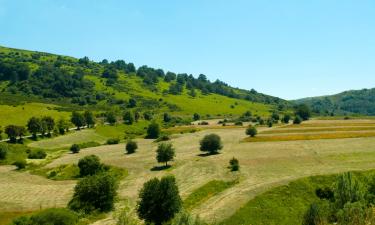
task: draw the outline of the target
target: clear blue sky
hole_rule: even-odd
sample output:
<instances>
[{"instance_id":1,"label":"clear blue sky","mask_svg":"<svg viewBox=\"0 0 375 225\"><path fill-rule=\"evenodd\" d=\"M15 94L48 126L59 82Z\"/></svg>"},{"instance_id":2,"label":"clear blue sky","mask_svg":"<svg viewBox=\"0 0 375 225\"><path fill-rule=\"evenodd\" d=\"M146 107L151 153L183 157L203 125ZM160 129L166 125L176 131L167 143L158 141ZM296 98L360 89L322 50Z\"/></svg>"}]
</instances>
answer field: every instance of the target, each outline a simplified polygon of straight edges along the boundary
<instances>
[{"instance_id":1,"label":"clear blue sky","mask_svg":"<svg viewBox=\"0 0 375 225\"><path fill-rule=\"evenodd\" d=\"M249 89L253 88L261 92L288 99L293 99L310 96L331 94L345 90L375 87L375 1L369 0L302 0L291 1L283 0L261 0L257 1L243 0L224 1L218 0L155 0L116 1L112 0L0 0L0 45L17 48L43 51L79 57L87 56L96 61L106 58L110 60L123 59L128 62L134 62L136 66L147 65L169 71L190 73L196 76L201 73L206 74L211 80L220 79L234 86Z\"/></svg>"}]
</instances>

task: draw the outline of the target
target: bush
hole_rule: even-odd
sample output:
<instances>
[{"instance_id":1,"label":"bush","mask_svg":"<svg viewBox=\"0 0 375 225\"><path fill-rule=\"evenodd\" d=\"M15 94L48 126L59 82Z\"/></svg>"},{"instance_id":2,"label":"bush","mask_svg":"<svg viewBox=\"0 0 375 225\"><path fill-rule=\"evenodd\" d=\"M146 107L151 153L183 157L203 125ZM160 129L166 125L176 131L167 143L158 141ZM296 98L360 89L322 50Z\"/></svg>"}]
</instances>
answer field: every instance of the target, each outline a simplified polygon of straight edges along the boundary
<instances>
[{"instance_id":1,"label":"bush","mask_svg":"<svg viewBox=\"0 0 375 225\"><path fill-rule=\"evenodd\" d=\"M80 149L80 146L78 144L74 144L70 147L70 151L74 154L79 153Z\"/></svg>"},{"instance_id":2,"label":"bush","mask_svg":"<svg viewBox=\"0 0 375 225\"><path fill-rule=\"evenodd\" d=\"M106 143L109 145L112 145L117 144L121 141L120 140L119 138L110 138L112 139L108 139Z\"/></svg>"},{"instance_id":3,"label":"bush","mask_svg":"<svg viewBox=\"0 0 375 225\"><path fill-rule=\"evenodd\" d=\"M17 168L17 170L20 170L25 168L27 164L26 161L27 160L21 159L20 159L16 161L11 165L15 165Z\"/></svg>"},{"instance_id":4,"label":"bush","mask_svg":"<svg viewBox=\"0 0 375 225\"><path fill-rule=\"evenodd\" d=\"M302 122L302 118L301 117L297 115L294 119L293 122L293 124L301 124Z\"/></svg>"},{"instance_id":5,"label":"bush","mask_svg":"<svg viewBox=\"0 0 375 225\"><path fill-rule=\"evenodd\" d=\"M229 162L231 171L238 171L240 167L239 165L239 161L237 159L233 157Z\"/></svg>"},{"instance_id":6,"label":"bush","mask_svg":"<svg viewBox=\"0 0 375 225\"><path fill-rule=\"evenodd\" d=\"M202 121L197 124L199 125L208 125L210 124L206 121Z\"/></svg>"},{"instance_id":7,"label":"bush","mask_svg":"<svg viewBox=\"0 0 375 225\"><path fill-rule=\"evenodd\" d=\"M167 135L163 135L159 137L156 141L156 142L169 141L170 139L171 138Z\"/></svg>"},{"instance_id":8,"label":"bush","mask_svg":"<svg viewBox=\"0 0 375 225\"><path fill-rule=\"evenodd\" d=\"M31 159L42 159L46 158L47 155L46 152L40 149L36 150L33 150L28 153L28 158Z\"/></svg>"},{"instance_id":9,"label":"bush","mask_svg":"<svg viewBox=\"0 0 375 225\"><path fill-rule=\"evenodd\" d=\"M209 152L210 154L214 154L219 153L217 152L223 148L222 144L220 136L219 136L216 134L208 134L210 135L206 135L200 142L200 150L205 152Z\"/></svg>"},{"instance_id":10,"label":"bush","mask_svg":"<svg viewBox=\"0 0 375 225\"><path fill-rule=\"evenodd\" d=\"M288 124L291 118L292 117L288 114L284 115L284 117L282 118L282 122L286 124Z\"/></svg>"},{"instance_id":11,"label":"bush","mask_svg":"<svg viewBox=\"0 0 375 225\"><path fill-rule=\"evenodd\" d=\"M37 213L31 216L22 216L17 218L13 220L11 224L16 225L45 225L49 224L56 225L69 225L76 224L78 220L78 215L75 213L67 209L61 208L51 208Z\"/></svg>"},{"instance_id":12,"label":"bush","mask_svg":"<svg viewBox=\"0 0 375 225\"><path fill-rule=\"evenodd\" d=\"M161 133L160 129L159 124L155 123L157 122L152 122L148 127L147 131L147 135L146 138L153 139L155 139L159 137L160 135L160 131Z\"/></svg>"},{"instance_id":13,"label":"bush","mask_svg":"<svg viewBox=\"0 0 375 225\"><path fill-rule=\"evenodd\" d=\"M237 121L237 123L236 121L234 125L239 126L243 126L243 122L239 121Z\"/></svg>"},{"instance_id":14,"label":"bush","mask_svg":"<svg viewBox=\"0 0 375 225\"><path fill-rule=\"evenodd\" d=\"M326 187L324 188L317 188L315 192L317 197L319 197L321 199L333 200L334 198L334 194L332 190L330 188Z\"/></svg>"},{"instance_id":15,"label":"bush","mask_svg":"<svg viewBox=\"0 0 375 225\"><path fill-rule=\"evenodd\" d=\"M8 146L6 144L0 143L0 160L2 160L6 159L6 158L8 151Z\"/></svg>"},{"instance_id":16,"label":"bush","mask_svg":"<svg viewBox=\"0 0 375 225\"><path fill-rule=\"evenodd\" d=\"M126 145L126 149L125 147L127 154L130 154L135 153L135 152L138 147L136 142L131 140L129 140Z\"/></svg>"},{"instance_id":17,"label":"bush","mask_svg":"<svg viewBox=\"0 0 375 225\"><path fill-rule=\"evenodd\" d=\"M101 163L99 158L95 155L88 155L90 156L86 156L78 161L78 166L80 170L80 176L82 177L86 176L93 175L103 170L103 166Z\"/></svg>"},{"instance_id":18,"label":"bush","mask_svg":"<svg viewBox=\"0 0 375 225\"><path fill-rule=\"evenodd\" d=\"M324 224L324 219L318 205L314 203L310 205L310 206L304 215L302 223L302 225L317 225Z\"/></svg>"},{"instance_id":19,"label":"bush","mask_svg":"<svg viewBox=\"0 0 375 225\"><path fill-rule=\"evenodd\" d=\"M113 209L114 205L114 201L117 194L117 190L118 186L116 181L114 177L107 173L101 173L94 176L89 176L80 180L75 187L73 197L71 201L69 202L68 207L73 210L78 212L82 212L89 213L97 210L101 212L107 212Z\"/></svg>"},{"instance_id":20,"label":"bush","mask_svg":"<svg viewBox=\"0 0 375 225\"><path fill-rule=\"evenodd\" d=\"M252 137L255 137L257 135L257 131L256 127L252 126L249 126L246 130L246 134Z\"/></svg>"},{"instance_id":21,"label":"bush","mask_svg":"<svg viewBox=\"0 0 375 225\"><path fill-rule=\"evenodd\" d=\"M156 178L150 180L143 185L143 187L139 193L139 198L140 200L138 204L137 210L139 217L145 220L147 225L151 223L158 224L162 224L172 219L176 213L180 211L182 203L179 193L178 187L175 178L172 176L167 176L160 179Z\"/></svg>"}]
</instances>

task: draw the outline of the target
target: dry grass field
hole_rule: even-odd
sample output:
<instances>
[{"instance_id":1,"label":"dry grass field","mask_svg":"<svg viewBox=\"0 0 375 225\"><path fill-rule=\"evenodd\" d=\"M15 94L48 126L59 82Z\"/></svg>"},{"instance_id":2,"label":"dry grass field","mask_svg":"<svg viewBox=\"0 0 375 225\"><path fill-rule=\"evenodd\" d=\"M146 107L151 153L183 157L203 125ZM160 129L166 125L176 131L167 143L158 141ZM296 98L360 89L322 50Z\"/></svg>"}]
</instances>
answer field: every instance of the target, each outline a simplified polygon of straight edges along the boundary
<instances>
[{"instance_id":1,"label":"dry grass field","mask_svg":"<svg viewBox=\"0 0 375 225\"><path fill-rule=\"evenodd\" d=\"M138 139L139 150L134 154L130 155L124 154L124 144L96 147L84 149L78 154L67 153L45 166L51 168L66 164L77 163L79 159L87 155L94 154L100 157L103 162L110 165L126 168L129 172L129 176L122 180L119 191L120 199L127 199L134 203L137 201L137 195L144 182L154 177L159 177L169 173L176 176L182 197L186 198L195 190L213 180L221 180L225 181L238 180L239 182L206 200L192 209L193 214L198 214L207 221L220 221L235 213L238 209L255 196L275 186L303 177L320 174L329 174L352 170L363 170L375 168L375 137L346 138L288 141L243 142L246 137L244 128L229 128L227 129L206 129L198 132L175 135L172 142L176 149L176 160L171 163L172 167L166 170L152 170L157 164L155 158L155 150L158 145L151 140ZM49 180L23 172L16 172L7 167L0 167L0 185L5 185L0 187L0 199L6 199L1 204L0 210L14 211L21 210L37 210L42 202L43 206L65 205L69 199L74 185L73 181L58 182ZM199 141L203 136L211 133L215 133L221 136L224 144L221 154L209 156L200 156ZM314 127L332 129L326 124L332 124L336 127L363 126L373 126L370 121L332 121L327 120L323 121L310 121L298 126L298 129L310 129ZM228 168L229 161L233 156L240 160L241 172L231 173ZM277 135L281 134L262 134L262 133L282 129L297 128L295 124L290 126L270 128L259 128L259 137ZM330 132L350 135L353 131L321 131L325 134ZM301 130L300 135L310 134ZM357 131L364 133L371 131Z\"/></svg>"}]
</instances>

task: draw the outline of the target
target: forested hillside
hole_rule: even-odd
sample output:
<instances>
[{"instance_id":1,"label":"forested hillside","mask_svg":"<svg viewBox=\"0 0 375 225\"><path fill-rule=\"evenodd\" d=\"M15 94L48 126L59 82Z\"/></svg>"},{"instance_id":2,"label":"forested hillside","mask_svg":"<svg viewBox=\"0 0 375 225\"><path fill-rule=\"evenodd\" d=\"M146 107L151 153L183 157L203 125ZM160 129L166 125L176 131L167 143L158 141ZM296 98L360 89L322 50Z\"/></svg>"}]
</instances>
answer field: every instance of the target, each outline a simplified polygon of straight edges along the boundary
<instances>
[{"instance_id":1,"label":"forested hillside","mask_svg":"<svg viewBox=\"0 0 375 225\"><path fill-rule=\"evenodd\" d=\"M87 57L76 59L71 57L55 55L47 53L37 52L0 47L0 89L1 93L0 104L17 104L17 102L46 102L73 108L86 107L98 109L104 109L116 107L120 109L131 108L140 108L159 112L168 111L183 115L197 112L202 114L221 115L231 114L238 115L247 110L260 114L264 114L276 109L283 110L288 106L288 102L282 99L259 93L254 90L249 91L231 87L225 83L218 80L212 82L202 73L197 78L186 73L178 74L146 66L135 67L134 63L128 63L123 60L111 62L105 59L100 62L93 62Z\"/></svg>"},{"instance_id":2,"label":"forested hillside","mask_svg":"<svg viewBox=\"0 0 375 225\"><path fill-rule=\"evenodd\" d=\"M346 91L335 95L318 97L308 98L297 100L294 102L301 103L305 103L310 106L314 113L322 115L349 115L353 114L368 115L375 115L375 89L365 89L359 90Z\"/></svg>"}]
</instances>

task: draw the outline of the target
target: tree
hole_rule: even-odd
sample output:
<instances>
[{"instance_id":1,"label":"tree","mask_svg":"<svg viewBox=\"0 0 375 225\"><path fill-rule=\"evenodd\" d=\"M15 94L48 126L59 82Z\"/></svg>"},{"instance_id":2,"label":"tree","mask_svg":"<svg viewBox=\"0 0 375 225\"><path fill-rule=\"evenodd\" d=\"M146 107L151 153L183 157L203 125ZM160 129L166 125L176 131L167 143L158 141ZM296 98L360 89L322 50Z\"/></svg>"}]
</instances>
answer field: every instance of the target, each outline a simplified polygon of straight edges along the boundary
<instances>
[{"instance_id":1,"label":"tree","mask_svg":"<svg viewBox=\"0 0 375 225\"><path fill-rule=\"evenodd\" d=\"M2 160L6 159L8 151L8 149L7 145L6 145L2 143L0 143L0 160Z\"/></svg>"},{"instance_id":2,"label":"tree","mask_svg":"<svg viewBox=\"0 0 375 225\"><path fill-rule=\"evenodd\" d=\"M291 118L292 117L288 114L284 115L284 117L282 118L282 122L286 124L288 124Z\"/></svg>"},{"instance_id":3,"label":"tree","mask_svg":"<svg viewBox=\"0 0 375 225\"><path fill-rule=\"evenodd\" d=\"M255 126L249 126L246 130L246 134L252 137L255 137L257 134L257 130Z\"/></svg>"},{"instance_id":4,"label":"tree","mask_svg":"<svg viewBox=\"0 0 375 225\"><path fill-rule=\"evenodd\" d=\"M233 157L229 162L231 171L238 171L239 169L240 168L238 159L237 159Z\"/></svg>"},{"instance_id":5,"label":"tree","mask_svg":"<svg viewBox=\"0 0 375 225\"><path fill-rule=\"evenodd\" d=\"M70 151L74 154L79 153L80 149L80 146L78 144L74 144L70 147Z\"/></svg>"},{"instance_id":6,"label":"tree","mask_svg":"<svg viewBox=\"0 0 375 225\"><path fill-rule=\"evenodd\" d=\"M100 173L93 176L89 176L79 180L77 184L74 189L74 194L72 199L68 204L69 208L75 211L89 213L94 211L107 212L113 209L115 200L117 193L118 185L114 177L107 173Z\"/></svg>"},{"instance_id":7,"label":"tree","mask_svg":"<svg viewBox=\"0 0 375 225\"><path fill-rule=\"evenodd\" d=\"M65 132L69 131L69 122L62 118L60 118L57 123L57 128L60 134L65 134Z\"/></svg>"},{"instance_id":8,"label":"tree","mask_svg":"<svg viewBox=\"0 0 375 225\"><path fill-rule=\"evenodd\" d=\"M150 112L144 112L143 115L144 119L149 121L152 120L153 116L154 115Z\"/></svg>"},{"instance_id":9,"label":"tree","mask_svg":"<svg viewBox=\"0 0 375 225\"><path fill-rule=\"evenodd\" d=\"M182 205L182 201L179 195L179 191L176 182L175 178L172 176L167 176L160 179L156 178L150 180L143 185L143 187L139 193L139 200L137 210L139 217L143 219L148 223L154 223L155 225L159 225L172 219L176 213L180 211Z\"/></svg>"},{"instance_id":10,"label":"tree","mask_svg":"<svg viewBox=\"0 0 375 225\"><path fill-rule=\"evenodd\" d=\"M129 140L126 145L125 149L126 149L127 154L130 154L135 153L135 152L138 147L137 143L135 141L131 140Z\"/></svg>"},{"instance_id":11,"label":"tree","mask_svg":"<svg viewBox=\"0 0 375 225\"><path fill-rule=\"evenodd\" d=\"M158 147L156 153L157 151L157 155L156 158L159 163L165 163L166 168L168 165L168 161L172 161L175 155L175 151L171 143L160 143Z\"/></svg>"},{"instance_id":12,"label":"tree","mask_svg":"<svg viewBox=\"0 0 375 225\"><path fill-rule=\"evenodd\" d=\"M51 133L51 131L53 131L55 126L55 122L53 118L49 116L46 116L42 117L42 125L45 126L46 131L48 134L49 136Z\"/></svg>"},{"instance_id":13,"label":"tree","mask_svg":"<svg viewBox=\"0 0 375 225\"><path fill-rule=\"evenodd\" d=\"M86 156L78 161L78 166L80 170L80 175L81 177L94 175L102 170L102 165L99 158L95 155L88 155L90 156Z\"/></svg>"},{"instance_id":14,"label":"tree","mask_svg":"<svg viewBox=\"0 0 375 225\"><path fill-rule=\"evenodd\" d=\"M309 107L305 104L300 104L295 107L295 114L296 116L300 116L301 119L305 121L306 120L308 120L311 116L311 111Z\"/></svg>"},{"instance_id":15,"label":"tree","mask_svg":"<svg viewBox=\"0 0 375 225\"><path fill-rule=\"evenodd\" d=\"M167 123L171 121L172 119L173 118L169 115L171 114L165 113L163 115L163 121Z\"/></svg>"},{"instance_id":16,"label":"tree","mask_svg":"<svg viewBox=\"0 0 375 225\"><path fill-rule=\"evenodd\" d=\"M78 112L72 112L71 118L71 122L77 127L77 130L80 130L81 127L85 126L86 122L84 117L83 114L82 114Z\"/></svg>"},{"instance_id":17,"label":"tree","mask_svg":"<svg viewBox=\"0 0 375 225\"><path fill-rule=\"evenodd\" d=\"M275 121L279 121L280 117L278 113L274 112L273 112L271 116L271 118Z\"/></svg>"},{"instance_id":18,"label":"tree","mask_svg":"<svg viewBox=\"0 0 375 225\"><path fill-rule=\"evenodd\" d=\"M210 135L206 135L200 142L200 150L205 152L209 152L209 154L217 154L219 150L221 150L223 146L222 147L221 137L216 134L208 134Z\"/></svg>"},{"instance_id":19,"label":"tree","mask_svg":"<svg viewBox=\"0 0 375 225\"><path fill-rule=\"evenodd\" d=\"M297 115L294 119L293 122L293 124L301 124L302 120L301 117Z\"/></svg>"},{"instance_id":20,"label":"tree","mask_svg":"<svg viewBox=\"0 0 375 225\"><path fill-rule=\"evenodd\" d=\"M193 118L194 121L200 120L200 115L198 113L194 113Z\"/></svg>"},{"instance_id":21,"label":"tree","mask_svg":"<svg viewBox=\"0 0 375 225\"><path fill-rule=\"evenodd\" d=\"M18 136L20 140L21 140L24 135L26 132L26 131L25 127L21 126L13 125L9 125L5 127L5 133L8 135L8 139L9 137L11 143L16 143L17 139Z\"/></svg>"},{"instance_id":22,"label":"tree","mask_svg":"<svg viewBox=\"0 0 375 225\"><path fill-rule=\"evenodd\" d=\"M160 131L161 133L160 129L159 124L154 121L154 122L151 123L148 127L147 131L147 135L146 137L151 139L155 139L159 137L160 135Z\"/></svg>"},{"instance_id":23,"label":"tree","mask_svg":"<svg viewBox=\"0 0 375 225\"><path fill-rule=\"evenodd\" d=\"M110 111L111 112L107 112L106 115L106 122L110 124L110 125L114 125L117 121L117 120L116 116L114 112Z\"/></svg>"},{"instance_id":24,"label":"tree","mask_svg":"<svg viewBox=\"0 0 375 225\"><path fill-rule=\"evenodd\" d=\"M33 139L37 139L37 133L41 132L42 128L42 122L39 118L33 117L31 117L28 122L27 124L27 128L30 133L32 134L33 138Z\"/></svg>"},{"instance_id":25,"label":"tree","mask_svg":"<svg viewBox=\"0 0 375 225\"><path fill-rule=\"evenodd\" d=\"M123 116L123 119L124 123L129 125L133 124L134 120L135 120L134 117L134 116L131 111L126 111Z\"/></svg>"},{"instance_id":26,"label":"tree","mask_svg":"<svg viewBox=\"0 0 375 225\"><path fill-rule=\"evenodd\" d=\"M95 118L92 112L90 111L85 111L83 115L88 128L93 127L94 127L95 123Z\"/></svg>"}]
</instances>

